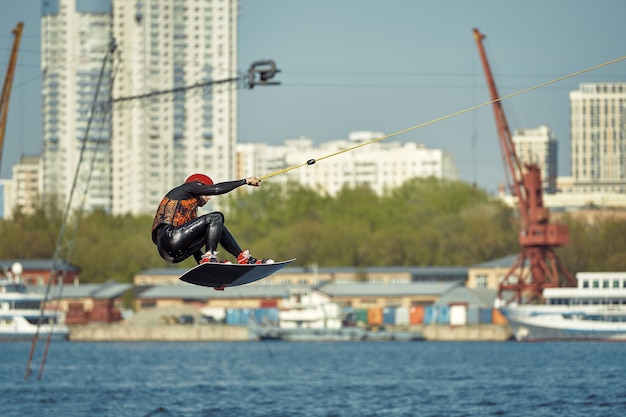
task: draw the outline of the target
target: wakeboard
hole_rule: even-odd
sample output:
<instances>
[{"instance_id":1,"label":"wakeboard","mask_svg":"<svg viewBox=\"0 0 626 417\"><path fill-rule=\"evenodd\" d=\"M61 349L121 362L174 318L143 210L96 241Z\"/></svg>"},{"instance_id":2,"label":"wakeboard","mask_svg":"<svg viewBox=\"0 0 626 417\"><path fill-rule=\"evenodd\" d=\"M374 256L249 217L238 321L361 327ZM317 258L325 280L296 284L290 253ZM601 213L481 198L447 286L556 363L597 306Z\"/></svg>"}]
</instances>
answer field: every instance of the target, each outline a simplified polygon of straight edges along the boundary
<instances>
[{"instance_id":1,"label":"wakeboard","mask_svg":"<svg viewBox=\"0 0 626 417\"><path fill-rule=\"evenodd\" d=\"M182 275L179 279L186 282L196 285L217 288L245 285L262 279L274 273L283 268L295 260L295 258L286 261L262 264L235 264L209 263L199 264Z\"/></svg>"}]
</instances>

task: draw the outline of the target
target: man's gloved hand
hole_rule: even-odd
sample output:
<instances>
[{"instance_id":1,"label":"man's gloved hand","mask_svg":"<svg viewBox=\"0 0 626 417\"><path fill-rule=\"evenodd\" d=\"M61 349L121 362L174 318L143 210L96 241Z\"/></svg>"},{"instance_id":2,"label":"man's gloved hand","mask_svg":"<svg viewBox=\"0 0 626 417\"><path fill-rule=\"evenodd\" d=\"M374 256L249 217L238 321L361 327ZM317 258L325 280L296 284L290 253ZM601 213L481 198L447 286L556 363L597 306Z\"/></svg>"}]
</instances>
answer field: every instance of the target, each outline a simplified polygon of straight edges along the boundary
<instances>
[{"instance_id":1,"label":"man's gloved hand","mask_svg":"<svg viewBox=\"0 0 626 417\"><path fill-rule=\"evenodd\" d=\"M258 187L260 185L260 181L257 177L253 176L245 179L247 185L256 186Z\"/></svg>"}]
</instances>

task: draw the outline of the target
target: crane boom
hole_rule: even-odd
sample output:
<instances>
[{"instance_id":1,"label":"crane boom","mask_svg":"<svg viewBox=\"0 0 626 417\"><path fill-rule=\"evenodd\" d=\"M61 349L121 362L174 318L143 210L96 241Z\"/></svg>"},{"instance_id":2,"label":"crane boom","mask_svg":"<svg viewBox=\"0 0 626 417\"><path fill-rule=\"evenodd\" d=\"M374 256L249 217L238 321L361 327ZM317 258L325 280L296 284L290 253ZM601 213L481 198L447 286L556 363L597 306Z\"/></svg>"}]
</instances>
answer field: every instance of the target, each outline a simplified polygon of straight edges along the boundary
<instances>
[{"instance_id":1,"label":"crane boom","mask_svg":"<svg viewBox=\"0 0 626 417\"><path fill-rule=\"evenodd\" d=\"M505 164L505 169L508 168L508 173L510 177L507 175L509 189L512 195L517 196L523 193L523 189L520 186L520 179L523 173L521 164L517 156L511 134L506 117L487 57L482 41L486 37L476 29L473 29L474 35L478 48L482 66L485 74L492 101L492 106L498 132L500 139L500 145ZM520 214L526 222L528 214L522 205L520 208Z\"/></svg>"},{"instance_id":2,"label":"crane boom","mask_svg":"<svg viewBox=\"0 0 626 417\"><path fill-rule=\"evenodd\" d=\"M484 35L476 29L472 29L475 38L492 101L493 110L505 164L511 177L509 188L516 200L522 222L518 237L518 241L522 249L515 263L499 285L498 298L501 299L504 291L513 291L518 302L522 302L523 296L527 296L528 301L541 300L543 288L561 286L576 286L575 280L569 272L562 264L554 252L554 248L566 245L569 241L569 231L566 225L550 223L550 213L548 208L544 206L540 167L534 163L521 164L516 152L515 147L490 67L483 44ZM529 268L524 267L528 260Z\"/></svg>"},{"instance_id":3,"label":"crane boom","mask_svg":"<svg viewBox=\"0 0 626 417\"><path fill-rule=\"evenodd\" d=\"M12 32L15 36L10 59L5 77L0 104L0 167L1 167L3 148L9 104L15 70L20 42L24 24L23 22L19 22Z\"/></svg>"}]
</instances>

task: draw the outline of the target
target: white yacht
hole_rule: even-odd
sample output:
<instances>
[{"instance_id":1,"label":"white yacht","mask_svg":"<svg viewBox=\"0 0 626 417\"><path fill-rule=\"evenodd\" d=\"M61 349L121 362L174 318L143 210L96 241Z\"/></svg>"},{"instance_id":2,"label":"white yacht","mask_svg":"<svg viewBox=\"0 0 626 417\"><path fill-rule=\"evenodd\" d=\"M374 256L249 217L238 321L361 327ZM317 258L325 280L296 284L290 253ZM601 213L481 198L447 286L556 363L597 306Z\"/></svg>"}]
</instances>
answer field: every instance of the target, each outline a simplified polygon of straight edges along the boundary
<instances>
[{"instance_id":1,"label":"white yacht","mask_svg":"<svg viewBox=\"0 0 626 417\"><path fill-rule=\"evenodd\" d=\"M536 305L509 305L499 308L506 317L515 337L519 341L578 340L626 341L626 272L604 273L583 272L576 275L578 283L577 288L547 288L542 292L546 304Z\"/></svg>"},{"instance_id":2,"label":"white yacht","mask_svg":"<svg viewBox=\"0 0 626 417\"><path fill-rule=\"evenodd\" d=\"M59 312L47 309L41 312L40 307L44 299L43 294L29 292L26 286L20 282L5 278L0 278L0 341L15 341L32 340L38 329L40 337L47 338L51 333L54 340L66 340L70 334L67 326L61 323L62 316Z\"/></svg>"}]
</instances>

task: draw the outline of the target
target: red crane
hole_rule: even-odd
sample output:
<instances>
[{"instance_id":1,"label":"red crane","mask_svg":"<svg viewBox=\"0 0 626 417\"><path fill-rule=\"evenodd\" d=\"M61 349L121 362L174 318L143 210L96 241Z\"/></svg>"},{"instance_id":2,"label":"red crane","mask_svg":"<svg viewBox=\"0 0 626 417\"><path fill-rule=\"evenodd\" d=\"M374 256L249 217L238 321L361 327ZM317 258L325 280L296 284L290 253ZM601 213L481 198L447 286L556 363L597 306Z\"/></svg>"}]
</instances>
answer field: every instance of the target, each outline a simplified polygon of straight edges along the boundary
<instances>
[{"instance_id":1,"label":"red crane","mask_svg":"<svg viewBox=\"0 0 626 417\"><path fill-rule=\"evenodd\" d=\"M540 167L534 163L526 163L522 165L517 155L506 118L482 42L485 36L476 29L473 30L490 94L504 162L510 192L516 199L522 223L519 233L518 241L521 247L521 252L499 285L497 298L501 300L505 291L513 291L516 302L539 302L542 298L543 288L563 286L576 286L576 281L568 270L560 261L554 249L569 243L569 228L562 224L550 223L550 213L548 208L544 206Z\"/></svg>"},{"instance_id":2,"label":"red crane","mask_svg":"<svg viewBox=\"0 0 626 417\"><path fill-rule=\"evenodd\" d=\"M10 59L4 81L0 103L0 166L2 159L2 153L6 128L7 119L9 107L9 103L17 58L20 43L24 24L20 21L12 32L15 37Z\"/></svg>"}]
</instances>

